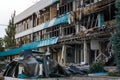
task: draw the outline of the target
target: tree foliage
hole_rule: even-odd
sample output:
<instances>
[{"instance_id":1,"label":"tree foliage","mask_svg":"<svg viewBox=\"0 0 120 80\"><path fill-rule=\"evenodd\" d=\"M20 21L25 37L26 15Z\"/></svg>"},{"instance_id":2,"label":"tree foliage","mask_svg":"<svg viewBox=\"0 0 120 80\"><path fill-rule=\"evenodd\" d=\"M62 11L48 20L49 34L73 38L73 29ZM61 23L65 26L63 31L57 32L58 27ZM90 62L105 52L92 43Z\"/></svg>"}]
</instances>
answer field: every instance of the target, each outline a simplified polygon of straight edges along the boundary
<instances>
[{"instance_id":1,"label":"tree foliage","mask_svg":"<svg viewBox=\"0 0 120 80\"><path fill-rule=\"evenodd\" d=\"M115 5L117 10L116 13L116 18L117 26L116 33L112 35L111 39L114 53L115 53L115 59L117 66L119 74L120 72L120 0L116 0Z\"/></svg>"},{"instance_id":2,"label":"tree foliage","mask_svg":"<svg viewBox=\"0 0 120 80\"><path fill-rule=\"evenodd\" d=\"M15 24L14 23L15 11L13 15L12 14L10 21L9 19L9 24L6 30L5 29L6 33L6 36L4 38L5 44L5 48L10 48L15 46Z\"/></svg>"},{"instance_id":3,"label":"tree foliage","mask_svg":"<svg viewBox=\"0 0 120 80\"><path fill-rule=\"evenodd\" d=\"M104 65L100 62L95 62L91 65L90 66L89 73L93 73L102 72L106 71L104 69Z\"/></svg>"},{"instance_id":4,"label":"tree foliage","mask_svg":"<svg viewBox=\"0 0 120 80\"><path fill-rule=\"evenodd\" d=\"M0 52L4 51L4 41L1 37L0 40ZM4 61L4 57L0 57L0 61Z\"/></svg>"},{"instance_id":5,"label":"tree foliage","mask_svg":"<svg viewBox=\"0 0 120 80\"><path fill-rule=\"evenodd\" d=\"M4 44L4 41L1 37L0 39L0 52L4 51L4 46L3 48Z\"/></svg>"}]
</instances>

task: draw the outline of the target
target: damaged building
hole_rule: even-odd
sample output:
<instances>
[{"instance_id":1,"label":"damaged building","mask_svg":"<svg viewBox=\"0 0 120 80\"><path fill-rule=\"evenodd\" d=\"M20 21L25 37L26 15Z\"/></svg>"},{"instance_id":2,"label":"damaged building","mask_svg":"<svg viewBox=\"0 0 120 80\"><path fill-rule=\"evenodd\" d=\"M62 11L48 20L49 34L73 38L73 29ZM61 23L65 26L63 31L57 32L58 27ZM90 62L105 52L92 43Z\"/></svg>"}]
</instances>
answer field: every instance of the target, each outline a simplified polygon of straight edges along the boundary
<instances>
[{"instance_id":1,"label":"damaged building","mask_svg":"<svg viewBox=\"0 0 120 80\"><path fill-rule=\"evenodd\" d=\"M49 53L52 59L56 60L61 64L66 65L70 63L77 63L75 64L82 63L86 63L90 64L94 62L94 61L98 61L107 62L113 55L111 47L110 39L111 35L115 32L116 27L115 14L115 0L40 0L39 2L24 11L20 14L15 17L16 33L15 37L16 41L16 46L20 47L20 50L18 50L18 52L24 49L30 49L37 50L41 52L45 52ZM15 56L17 55L15 52Z\"/></svg>"}]
</instances>

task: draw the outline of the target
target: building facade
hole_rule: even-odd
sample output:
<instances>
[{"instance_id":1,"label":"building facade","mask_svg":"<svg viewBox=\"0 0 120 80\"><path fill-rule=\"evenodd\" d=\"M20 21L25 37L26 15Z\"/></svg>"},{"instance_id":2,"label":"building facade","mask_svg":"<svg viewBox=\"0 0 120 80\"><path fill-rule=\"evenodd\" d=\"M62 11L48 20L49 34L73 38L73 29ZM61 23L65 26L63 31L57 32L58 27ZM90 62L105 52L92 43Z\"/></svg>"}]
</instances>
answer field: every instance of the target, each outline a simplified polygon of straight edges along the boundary
<instances>
[{"instance_id":1,"label":"building facade","mask_svg":"<svg viewBox=\"0 0 120 80\"><path fill-rule=\"evenodd\" d=\"M39 51L51 53L51 57L56 60L60 63L64 65L68 64L69 63L80 63L84 62L90 64L95 61L99 61L106 62L109 58L111 56L110 51L112 50L111 48L110 39L111 35L115 32L115 23L116 25L115 18L115 0L40 0L39 2L24 11L20 14L15 17L16 33L15 37L16 41L16 45L20 47L26 47L26 49L35 49Z\"/></svg>"}]
</instances>

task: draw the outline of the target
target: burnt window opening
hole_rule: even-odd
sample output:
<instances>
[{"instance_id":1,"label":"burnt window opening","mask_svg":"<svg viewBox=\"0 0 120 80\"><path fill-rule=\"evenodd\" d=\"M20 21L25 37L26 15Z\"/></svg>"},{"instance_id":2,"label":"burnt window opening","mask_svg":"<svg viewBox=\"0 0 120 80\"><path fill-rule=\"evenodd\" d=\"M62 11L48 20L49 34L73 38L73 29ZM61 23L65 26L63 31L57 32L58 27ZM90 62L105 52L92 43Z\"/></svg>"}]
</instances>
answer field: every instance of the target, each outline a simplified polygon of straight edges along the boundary
<instances>
[{"instance_id":1,"label":"burnt window opening","mask_svg":"<svg viewBox=\"0 0 120 80\"><path fill-rule=\"evenodd\" d=\"M64 8L64 13L68 12L67 11L67 5L65 5Z\"/></svg>"},{"instance_id":2,"label":"burnt window opening","mask_svg":"<svg viewBox=\"0 0 120 80\"><path fill-rule=\"evenodd\" d=\"M51 37L58 37L60 32L59 31L59 27L57 26L55 27L51 27L50 36Z\"/></svg>"},{"instance_id":3,"label":"burnt window opening","mask_svg":"<svg viewBox=\"0 0 120 80\"><path fill-rule=\"evenodd\" d=\"M68 35L76 33L75 32L75 26L68 25L64 27L64 33L63 31L64 35Z\"/></svg>"},{"instance_id":4,"label":"burnt window opening","mask_svg":"<svg viewBox=\"0 0 120 80\"><path fill-rule=\"evenodd\" d=\"M81 25L86 27L87 29L87 26L88 16L84 16L84 17L81 21Z\"/></svg>"},{"instance_id":5,"label":"burnt window opening","mask_svg":"<svg viewBox=\"0 0 120 80\"><path fill-rule=\"evenodd\" d=\"M84 0L84 3L87 4L85 5L90 4L90 0Z\"/></svg>"},{"instance_id":6,"label":"burnt window opening","mask_svg":"<svg viewBox=\"0 0 120 80\"><path fill-rule=\"evenodd\" d=\"M97 13L94 13L83 17L81 21L81 25L86 27L88 29L94 27L96 27L98 24L97 17Z\"/></svg>"},{"instance_id":7,"label":"burnt window opening","mask_svg":"<svg viewBox=\"0 0 120 80\"><path fill-rule=\"evenodd\" d=\"M37 21L37 25L41 24L39 22L39 20L40 20L38 16Z\"/></svg>"},{"instance_id":8,"label":"burnt window opening","mask_svg":"<svg viewBox=\"0 0 120 80\"><path fill-rule=\"evenodd\" d=\"M33 17L33 27L37 26L36 25L36 23L37 19L36 21L37 16L34 12Z\"/></svg>"},{"instance_id":9,"label":"burnt window opening","mask_svg":"<svg viewBox=\"0 0 120 80\"><path fill-rule=\"evenodd\" d=\"M28 23L26 23L27 29L29 29Z\"/></svg>"},{"instance_id":10,"label":"burnt window opening","mask_svg":"<svg viewBox=\"0 0 120 80\"><path fill-rule=\"evenodd\" d=\"M40 40L42 40L42 30L40 30L39 33Z\"/></svg>"},{"instance_id":11,"label":"burnt window opening","mask_svg":"<svg viewBox=\"0 0 120 80\"><path fill-rule=\"evenodd\" d=\"M60 5L59 10L57 12L57 16L64 14L68 12L73 11L73 2L69 2L67 3L66 3L62 5Z\"/></svg>"},{"instance_id":12,"label":"burnt window opening","mask_svg":"<svg viewBox=\"0 0 120 80\"><path fill-rule=\"evenodd\" d=\"M115 4L112 4L111 7L111 19L115 19L115 10L116 12Z\"/></svg>"},{"instance_id":13,"label":"burnt window opening","mask_svg":"<svg viewBox=\"0 0 120 80\"><path fill-rule=\"evenodd\" d=\"M74 47L76 46L74 45L67 45L71 47L67 48L66 53L67 58L66 56L66 62L69 63L74 63L75 61L75 54L73 54L75 51Z\"/></svg>"},{"instance_id":14,"label":"burnt window opening","mask_svg":"<svg viewBox=\"0 0 120 80\"><path fill-rule=\"evenodd\" d=\"M44 39L51 37L49 35L49 30L48 29L44 29L44 31L43 29L41 33L42 39Z\"/></svg>"},{"instance_id":15,"label":"burnt window opening","mask_svg":"<svg viewBox=\"0 0 120 80\"><path fill-rule=\"evenodd\" d=\"M68 12L73 10L73 2L71 2L69 3L69 7L70 7Z\"/></svg>"},{"instance_id":16,"label":"burnt window opening","mask_svg":"<svg viewBox=\"0 0 120 80\"><path fill-rule=\"evenodd\" d=\"M41 39L45 39L45 35L46 31L45 29L41 31Z\"/></svg>"},{"instance_id":17,"label":"burnt window opening","mask_svg":"<svg viewBox=\"0 0 120 80\"><path fill-rule=\"evenodd\" d=\"M39 34L39 30L38 32L33 33L33 41L41 40L40 39Z\"/></svg>"},{"instance_id":18,"label":"burnt window opening","mask_svg":"<svg viewBox=\"0 0 120 80\"><path fill-rule=\"evenodd\" d=\"M46 9L45 7L44 16L44 22L48 21L49 19L50 21L50 8L48 6Z\"/></svg>"},{"instance_id":19,"label":"burnt window opening","mask_svg":"<svg viewBox=\"0 0 120 80\"><path fill-rule=\"evenodd\" d=\"M90 3L94 3L94 0L90 0Z\"/></svg>"},{"instance_id":20,"label":"burnt window opening","mask_svg":"<svg viewBox=\"0 0 120 80\"><path fill-rule=\"evenodd\" d=\"M115 10L116 12L115 4L114 4L107 6L105 10L103 11L104 13L104 19L105 21L109 21L115 19Z\"/></svg>"}]
</instances>

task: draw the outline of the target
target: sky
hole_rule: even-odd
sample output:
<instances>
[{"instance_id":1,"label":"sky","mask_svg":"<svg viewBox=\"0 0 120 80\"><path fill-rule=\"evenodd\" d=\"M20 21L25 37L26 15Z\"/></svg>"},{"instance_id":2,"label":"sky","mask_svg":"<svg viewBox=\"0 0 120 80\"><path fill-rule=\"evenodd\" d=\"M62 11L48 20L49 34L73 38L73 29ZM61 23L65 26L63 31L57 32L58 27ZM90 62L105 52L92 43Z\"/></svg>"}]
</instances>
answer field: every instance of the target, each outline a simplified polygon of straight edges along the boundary
<instances>
[{"instance_id":1,"label":"sky","mask_svg":"<svg viewBox=\"0 0 120 80\"><path fill-rule=\"evenodd\" d=\"M38 1L40 0L0 0L0 24L1 24L8 25L9 21L9 20L11 17L11 16L14 12L15 11L16 11L16 15L20 14L22 12L26 9L33 5L34 4ZM3 38L5 35L5 28L7 28L7 26L2 26L0 25L0 38Z\"/></svg>"}]
</instances>

